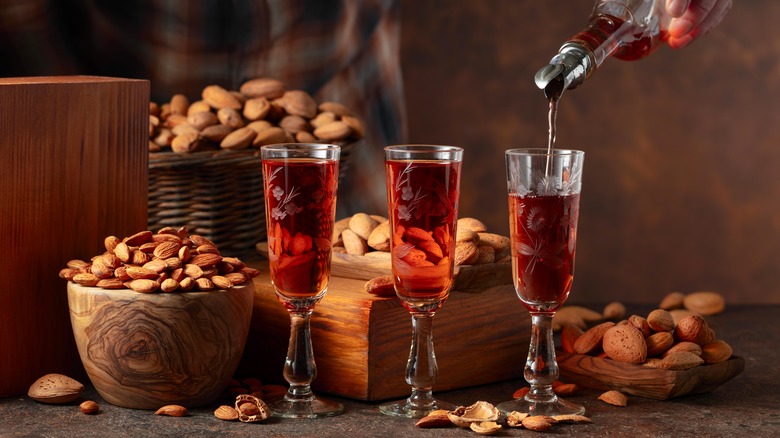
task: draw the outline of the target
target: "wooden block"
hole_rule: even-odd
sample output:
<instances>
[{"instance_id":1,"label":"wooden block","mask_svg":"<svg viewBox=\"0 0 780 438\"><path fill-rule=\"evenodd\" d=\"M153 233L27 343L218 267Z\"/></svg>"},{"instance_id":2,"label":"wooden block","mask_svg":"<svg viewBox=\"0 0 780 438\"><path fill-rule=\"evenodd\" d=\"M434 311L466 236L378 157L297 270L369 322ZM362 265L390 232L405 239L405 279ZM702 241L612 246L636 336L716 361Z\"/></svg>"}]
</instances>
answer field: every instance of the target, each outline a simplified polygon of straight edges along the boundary
<instances>
[{"instance_id":1,"label":"wooden block","mask_svg":"<svg viewBox=\"0 0 780 438\"><path fill-rule=\"evenodd\" d=\"M379 400L409 396L410 390L404 379L412 333L410 313L394 298L382 298L369 295L363 288L365 280L332 276L327 295L317 306L312 317L312 339L318 375L313 385L314 390L362 400ZM452 291L448 300L434 318L434 344L440 375L434 391L460 388L521 377L527 352L531 328L530 317L521 304L510 283L470 289ZM263 272L255 279L255 296L252 323L240 370L243 375L260 377L264 381L283 382L282 372L289 336L289 315L275 296L267 270L267 260L256 265Z\"/></svg>"},{"instance_id":2,"label":"wooden block","mask_svg":"<svg viewBox=\"0 0 780 438\"><path fill-rule=\"evenodd\" d=\"M65 282L57 275L69 259L91 257L104 251L103 240L107 235L127 236L146 227L149 81L80 76L71 77L0 78L0 204L0 252L3 256L0 275L0 397L26 393L29 386L42 375L54 372L83 375L70 326Z\"/></svg>"}]
</instances>

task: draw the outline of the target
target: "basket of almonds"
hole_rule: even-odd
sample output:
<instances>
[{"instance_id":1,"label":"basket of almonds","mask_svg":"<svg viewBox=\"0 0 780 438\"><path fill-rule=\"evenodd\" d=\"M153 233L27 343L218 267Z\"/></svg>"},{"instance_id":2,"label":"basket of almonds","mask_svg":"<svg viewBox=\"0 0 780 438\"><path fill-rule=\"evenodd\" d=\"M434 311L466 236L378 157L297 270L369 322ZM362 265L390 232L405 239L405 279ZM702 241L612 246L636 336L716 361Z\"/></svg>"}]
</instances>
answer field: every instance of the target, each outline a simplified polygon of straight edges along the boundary
<instances>
[{"instance_id":1,"label":"basket of almonds","mask_svg":"<svg viewBox=\"0 0 780 438\"><path fill-rule=\"evenodd\" d=\"M225 250L235 254L244 254L253 250L255 243L265 237L265 211L263 195L262 168L259 148L264 145L280 143L328 143L341 145L341 175L345 174L348 158L363 136L363 123L345 106L337 102L318 102L304 90L288 90L283 82L272 78L256 78L243 83L238 90L229 90L217 85L208 85L203 89L199 100L192 101L184 94L176 94L166 103L150 102L148 227L152 229L187 226L192 232L208 238Z\"/></svg>"}]
</instances>

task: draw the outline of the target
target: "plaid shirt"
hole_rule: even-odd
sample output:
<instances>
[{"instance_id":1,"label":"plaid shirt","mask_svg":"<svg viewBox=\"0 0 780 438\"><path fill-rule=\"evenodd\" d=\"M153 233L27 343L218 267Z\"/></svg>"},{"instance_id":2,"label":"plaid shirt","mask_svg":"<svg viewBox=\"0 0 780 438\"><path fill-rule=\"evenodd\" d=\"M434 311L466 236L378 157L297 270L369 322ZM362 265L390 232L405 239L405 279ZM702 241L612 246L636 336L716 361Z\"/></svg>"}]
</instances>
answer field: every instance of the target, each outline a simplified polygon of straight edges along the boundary
<instances>
[{"instance_id":1,"label":"plaid shirt","mask_svg":"<svg viewBox=\"0 0 780 438\"><path fill-rule=\"evenodd\" d=\"M0 76L86 74L150 79L153 101L166 102L174 93L183 93L195 101L205 85L216 84L235 90L247 79L264 76L282 79L290 89L305 89L319 100L331 100L345 104L366 123L366 140L350 157L345 182L339 189L339 216L361 211L386 214L382 146L403 142L407 138L399 51L400 13L398 0L4 0L0 6Z\"/></svg>"}]
</instances>

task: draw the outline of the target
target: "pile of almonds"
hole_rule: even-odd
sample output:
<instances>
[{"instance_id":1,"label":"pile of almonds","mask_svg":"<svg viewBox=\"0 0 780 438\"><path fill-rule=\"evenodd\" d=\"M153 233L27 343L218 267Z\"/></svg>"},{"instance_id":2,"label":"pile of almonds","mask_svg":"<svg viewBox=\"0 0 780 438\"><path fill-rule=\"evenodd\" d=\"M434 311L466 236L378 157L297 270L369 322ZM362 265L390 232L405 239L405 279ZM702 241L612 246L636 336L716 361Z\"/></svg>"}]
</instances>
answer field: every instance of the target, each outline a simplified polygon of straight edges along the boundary
<instances>
[{"instance_id":1,"label":"pile of almonds","mask_svg":"<svg viewBox=\"0 0 780 438\"><path fill-rule=\"evenodd\" d=\"M243 83L238 91L226 89L218 85L207 85L202 91L200 100L192 102L183 94L175 94L170 101L160 105L154 102L150 103L149 152L160 152L169 148L175 153L189 153L202 150L219 149L243 149L277 143L350 142L359 140L364 134L364 128L361 121L352 115L348 108L337 102L322 102L318 104L312 96L301 90L288 90L283 82L272 78L256 78Z\"/></svg>"},{"instance_id":2,"label":"pile of almonds","mask_svg":"<svg viewBox=\"0 0 780 438\"><path fill-rule=\"evenodd\" d=\"M563 323L561 334L562 349L567 353L578 354L588 354L655 368L674 370L684 370L703 364L712 364L728 360L732 354L732 348L725 341L717 339L715 334L702 315L687 310L674 316L671 310L659 308L652 311L645 317L638 315L632 315L622 320L626 308L618 303L612 303L605 308L604 316L608 319L620 319L620 322L605 321L585 331L577 324ZM701 292L687 296L696 309L711 312L719 312L723 310L723 297L713 292Z\"/></svg>"},{"instance_id":3,"label":"pile of almonds","mask_svg":"<svg viewBox=\"0 0 780 438\"><path fill-rule=\"evenodd\" d=\"M203 236L189 233L186 227L178 228L166 227L156 232L142 231L121 240L113 235L104 239L106 251L91 258L89 262L81 260L72 260L59 272L60 277L87 287L98 287L106 289L118 289L127 288L142 293L186 291L195 290L199 291L224 290L245 282L258 275L259 271L246 265L238 258L222 256L214 243Z\"/></svg>"},{"instance_id":4,"label":"pile of almonds","mask_svg":"<svg viewBox=\"0 0 780 438\"><path fill-rule=\"evenodd\" d=\"M391 237L390 224L387 217L358 213L352 216L341 219L334 224L332 240L334 252L387 260L391 259L390 247ZM477 219L468 217L458 219L454 265L476 265L496 263L508 263L511 259L509 238L495 233L488 232L486 225ZM441 258L441 249L431 245L431 254L427 253L424 247L427 238L433 244L436 237L418 228L411 227L403 231L403 235L398 237L403 241L417 242L415 247L420 247L420 264L430 257ZM366 290L370 293L382 296L395 296L392 286L392 279L389 275L375 278L366 283Z\"/></svg>"}]
</instances>

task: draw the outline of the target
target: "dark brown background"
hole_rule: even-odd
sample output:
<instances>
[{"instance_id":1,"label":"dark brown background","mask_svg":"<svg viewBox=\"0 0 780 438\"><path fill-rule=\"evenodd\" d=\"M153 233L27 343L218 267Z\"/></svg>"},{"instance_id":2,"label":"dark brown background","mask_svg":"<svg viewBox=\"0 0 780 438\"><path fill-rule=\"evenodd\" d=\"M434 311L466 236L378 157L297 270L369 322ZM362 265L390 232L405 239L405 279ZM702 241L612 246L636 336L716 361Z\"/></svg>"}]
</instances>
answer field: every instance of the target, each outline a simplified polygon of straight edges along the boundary
<instances>
[{"instance_id":1,"label":"dark brown background","mask_svg":"<svg viewBox=\"0 0 780 438\"><path fill-rule=\"evenodd\" d=\"M780 288L776 279L780 264L780 137L777 102L780 85L780 31L775 27L780 5L775 0L736 1L727 18L712 32L682 51L663 48L645 60L630 63L609 58L583 87L564 95L559 114L558 145L586 150L575 284L571 301L613 300L654 303L670 291L716 290L726 295L729 303L780 302ZM582 28L594 3L586 0L561 2L526 0L403 0L402 56L408 107L410 141L460 145L466 148L460 215L482 218L493 231L508 233L503 151L508 148L546 146L546 100L532 82L533 73L553 56L562 42Z\"/></svg>"}]
</instances>

